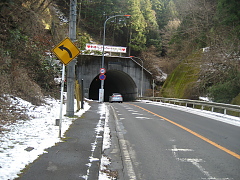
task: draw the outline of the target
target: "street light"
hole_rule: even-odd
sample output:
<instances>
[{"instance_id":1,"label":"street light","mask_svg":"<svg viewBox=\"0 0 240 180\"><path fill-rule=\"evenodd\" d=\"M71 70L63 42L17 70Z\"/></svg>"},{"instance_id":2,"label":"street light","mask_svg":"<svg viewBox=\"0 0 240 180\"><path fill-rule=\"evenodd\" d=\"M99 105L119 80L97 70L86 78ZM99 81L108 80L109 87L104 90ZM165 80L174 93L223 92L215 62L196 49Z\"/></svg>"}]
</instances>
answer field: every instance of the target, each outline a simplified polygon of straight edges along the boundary
<instances>
[{"instance_id":1,"label":"street light","mask_svg":"<svg viewBox=\"0 0 240 180\"><path fill-rule=\"evenodd\" d=\"M104 68L104 52L105 44L106 28L106 24L108 20L116 17L121 16L129 17L132 15L113 15L115 16L110 16L109 18L105 20L104 25L103 40L102 55L102 61L101 68ZM101 89L99 89L99 102L103 102L104 100L104 80L101 80Z\"/></svg>"},{"instance_id":2,"label":"street light","mask_svg":"<svg viewBox=\"0 0 240 180\"><path fill-rule=\"evenodd\" d=\"M132 56L128 56L133 60L135 60L131 58L136 58L140 60L141 60L142 63L141 68L142 66L141 73L141 89L140 94L141 98L143 94L142 90L143 86L142 88L143 84L143 60L138 57Z\"/></svg>"}]
</instances>

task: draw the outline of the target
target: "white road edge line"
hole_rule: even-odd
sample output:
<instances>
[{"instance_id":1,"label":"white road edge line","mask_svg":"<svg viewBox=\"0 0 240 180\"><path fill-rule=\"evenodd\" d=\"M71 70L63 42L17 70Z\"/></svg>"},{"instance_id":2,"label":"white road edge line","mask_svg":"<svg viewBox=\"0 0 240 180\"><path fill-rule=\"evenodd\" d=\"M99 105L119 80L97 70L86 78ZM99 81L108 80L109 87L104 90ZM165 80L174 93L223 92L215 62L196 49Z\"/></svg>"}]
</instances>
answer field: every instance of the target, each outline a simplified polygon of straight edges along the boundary
<instances>
[{"instance_id":1,"label":"white road edge line","mask_svg":"<svg viewBox=\"0 0 240 180\"><path fill-rule=\"evenodd\" d=\"M111 105L111 107L113 111L116 124L117 129L117 133L121 147L122 147L123 159L127 167L123 168L127 170L127 173L129 177L129 180L135 180L137 179L136 176L132 163L131 159L130 154L128 151L127 147L123 134L120 130L120 127L116 113L113 107Z\"/></svg>"}]
</instances>

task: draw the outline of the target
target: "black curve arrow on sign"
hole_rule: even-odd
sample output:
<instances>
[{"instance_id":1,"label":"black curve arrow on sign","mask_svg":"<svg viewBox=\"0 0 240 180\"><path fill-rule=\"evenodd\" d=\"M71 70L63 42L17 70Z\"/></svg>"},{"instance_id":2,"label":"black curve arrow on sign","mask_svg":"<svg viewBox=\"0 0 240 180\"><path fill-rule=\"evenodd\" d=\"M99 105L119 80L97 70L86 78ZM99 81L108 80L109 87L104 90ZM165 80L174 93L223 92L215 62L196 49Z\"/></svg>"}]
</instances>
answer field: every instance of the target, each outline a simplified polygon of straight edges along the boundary
<instances>
[{"instance_id":1,"label":"black curve arrow on sign","mask_svg":"<svg viewBox=\"0 0 240 180\"><path fill-rule=\"evenodd\" d=\"M67 48L63 46L65 45L60 45L62 46L57 47L63 51L64 50L66 50L68 53L70 58L72 58L72 54L70 50Z\"/></svg>"}]
</instances>

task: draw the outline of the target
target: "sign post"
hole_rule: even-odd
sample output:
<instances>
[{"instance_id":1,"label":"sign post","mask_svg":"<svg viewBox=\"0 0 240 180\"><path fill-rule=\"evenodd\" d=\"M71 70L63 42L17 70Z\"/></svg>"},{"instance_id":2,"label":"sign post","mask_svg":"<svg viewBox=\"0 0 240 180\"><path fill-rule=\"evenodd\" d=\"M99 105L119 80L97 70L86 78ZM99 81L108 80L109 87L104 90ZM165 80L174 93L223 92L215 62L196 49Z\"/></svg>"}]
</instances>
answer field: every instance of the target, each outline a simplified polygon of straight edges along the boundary
<instances>
[{"instance_id":1,"label":"sign post","mask_svg":"<svg viewBox=\"0 0 240 180\"><path fill-rule=\"evenodd\" d=\"M62 113L63 99L64 84L65 70L65 66L63 63L62 72L61 87L60 104L61 102L60 107L59 122L59 139L61 137L61 133L62 121Z\"/></svg>"},{"instance_id":2,"label":"sign post","mask_svg":"<svg viewBox=\"0 0 240 180\"><path fill-rule=\"evenodd\" d=\"M99 89L99 102L103 102L104 98L104 89Z\"/></svg>"},{"instance_id":3,"label":"sign post","mask_svg":"<svg viewBox=\"0 0 240 180\"><path fill-rule=\"evenodd\" d=\"M61 87L61 94L60 98L61 102L60 106L59 123L59 138L61 138L61 134L62 120L62 110L63 98L64 84L65 70L65 66L75 58L80 52L80 50L73 44L69 38L66 38L60 43L52 49L52 52L60 59L63 64L62 72Z\"/></svg>"},{"instance_id":4,"label":"sign post","mask_svg":"<svg viewBox=\"0 0 240 180\"><path fill-rule=\"evenodd\" d=\"M106 70L105 68L100 68L100 73L99 78L101 81L101 82L105 80L106 78L106 74L105 76ZM100 89L99 90L99 102L103 102L104 100L104 89L102 88Z\"/></svg>"}]
</instances>

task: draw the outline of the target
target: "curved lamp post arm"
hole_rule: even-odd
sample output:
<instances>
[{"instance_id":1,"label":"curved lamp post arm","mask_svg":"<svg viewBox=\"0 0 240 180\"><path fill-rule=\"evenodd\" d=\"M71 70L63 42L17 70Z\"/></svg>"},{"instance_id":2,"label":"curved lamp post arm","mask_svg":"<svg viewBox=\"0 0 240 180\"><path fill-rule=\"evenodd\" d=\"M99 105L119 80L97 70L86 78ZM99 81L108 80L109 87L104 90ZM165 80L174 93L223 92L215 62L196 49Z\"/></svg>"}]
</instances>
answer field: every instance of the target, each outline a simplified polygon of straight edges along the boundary
<instances>
[{"instance_id":1,"label":"curved lamp post arm","mask_svg":"<svg viewBox=\"0 0 240 180\"><path fill-rule=\"evenodd\" d=\"M115 16L111 16L105 20L104 25L103 40L102 55L102 67L100 68L104 68L104 56L105 44L106 30L106 24L108 20L119 16L129 17L132 15L113 15ZM101 88L103 89L102 86Z\"/></svg>"}]
</instances>

